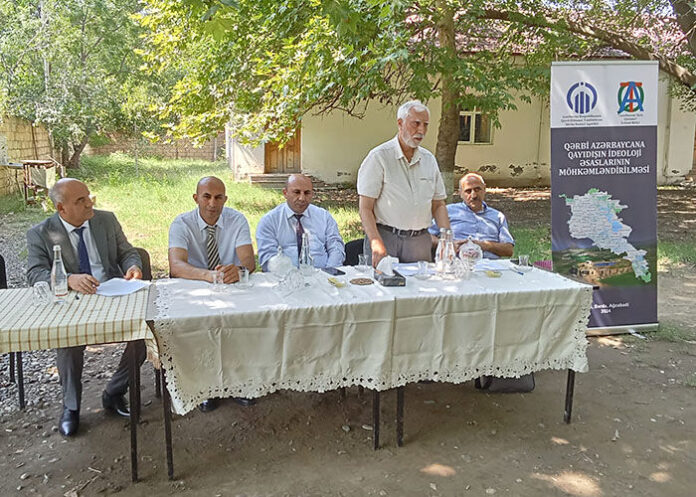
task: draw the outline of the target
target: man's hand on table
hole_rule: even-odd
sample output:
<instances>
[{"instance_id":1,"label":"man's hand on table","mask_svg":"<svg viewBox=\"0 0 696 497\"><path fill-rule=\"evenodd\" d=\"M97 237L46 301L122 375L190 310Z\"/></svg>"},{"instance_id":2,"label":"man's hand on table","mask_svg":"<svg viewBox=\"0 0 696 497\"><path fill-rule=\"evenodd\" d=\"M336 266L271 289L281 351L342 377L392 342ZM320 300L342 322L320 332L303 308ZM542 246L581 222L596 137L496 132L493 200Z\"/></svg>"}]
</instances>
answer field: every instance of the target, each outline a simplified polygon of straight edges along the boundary
<instances>
[{"instance_id":1,"label":"man's hand on table","mask_svg":"<svg viewBox=\"0 0 696 497\"><path fill-rule=\"evenodd\" d=\"M227 265L220 265L216 266L215 271L222 271L224 276L222 281L226 284L230 284L239 281L239 268L233 264Z\"/></svg>"},{"instance_id":2,"label":"man's hand on table","mask_svg":"<svg viewBox=\"0 0 696 497\"><path fill-rule=\"evenodd\" d=\"M68 287L71 289L84 294L95 294L98 286L99 286L99 281L91 275L87 274L71 274L68 278Z\"/></svg>"},{"instance_id":3,"label":"man's hand on table","mask_svg":"<svg viewBox=\"0 0 696 497\"><path fill-rule=\"evenodd\" d=\"M136 279L142 279L142 272L141 270L138 266L134 265L127 270L124 276L125 280Z\"/></svg>"},{"instance_id":4,"label":"man's hand on table","mask_svg":"<svg viewBox=\"0 0 696 497\"><path fill-rule=\"evenodd\" d=\"M375 239L370 240L370 244L372 253L372 267L376 268L380 260L384 258L387 254L386 248L382 240L378 238L373 238Z\"/></svg>"}]
</instances>

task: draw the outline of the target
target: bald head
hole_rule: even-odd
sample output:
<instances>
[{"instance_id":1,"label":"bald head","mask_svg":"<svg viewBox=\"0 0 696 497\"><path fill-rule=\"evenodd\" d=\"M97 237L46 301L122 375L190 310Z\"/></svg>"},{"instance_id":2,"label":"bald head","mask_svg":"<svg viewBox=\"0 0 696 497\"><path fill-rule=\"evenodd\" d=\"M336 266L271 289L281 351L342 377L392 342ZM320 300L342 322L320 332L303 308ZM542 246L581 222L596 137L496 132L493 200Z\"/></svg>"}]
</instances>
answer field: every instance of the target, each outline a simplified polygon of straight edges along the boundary
<instances>
[{"instance_id":1,"label":"bald head","mask_svg":"<svg viewBox=\"0 0 696 497\"><path fill-rule=\"evenodd\" d=\"M196 190L196 194L200 193L201 188L205 188L210 187L217 189L222 189L223 193L226 193L226 188L223 182L219 178L212 176L203 177L198 183Z\"/></svg>"},{"instance_id":2,"label":"bald head","mask_svg":"<svg viewBox=\"0 0 696 497\"><path fill-rule=\"evenodd\" d=\"M63 178L56 182L53 187L49 190L49 197L53 203L60 217L73 226L78 227L82 225L86 221L92 218L94 214L93 204L88 187L82 181L72 178Z\"/></svg>"},{"instance_id":3,"label":"bald head","mask_svg":"<svg viewBox=\"0 0 696 497\"><path fill-rule=\"evenodd\" d=\"M283 193L291 210L297 214L301 214L305 211L312 201L314 192L312 180L308 176L301 174L291 174L286 181L286 186L283 190Z\"/></svg>"},{"instance_id":4,"label":"bald head","mask_svg":"<svg viewBox=\"0 0 696 497\"><path fill-rule=\"evenodd\" d=\"M212 226L216 224L224 207L227 198L225 184L218 178L213 176L209 176L201 179L197 184L196 193L192 196L199 208L199 213L201 217L207 224Z\"/></svg>"}]
</instances>

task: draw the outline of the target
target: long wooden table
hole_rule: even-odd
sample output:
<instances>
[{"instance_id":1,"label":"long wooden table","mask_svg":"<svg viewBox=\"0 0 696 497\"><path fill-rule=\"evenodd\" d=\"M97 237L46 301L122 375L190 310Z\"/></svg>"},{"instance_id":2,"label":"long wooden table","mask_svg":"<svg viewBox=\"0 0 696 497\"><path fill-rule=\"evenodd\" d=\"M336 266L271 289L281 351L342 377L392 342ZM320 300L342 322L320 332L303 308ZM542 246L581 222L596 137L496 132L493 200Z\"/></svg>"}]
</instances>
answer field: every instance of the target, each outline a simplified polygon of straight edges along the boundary
<instances>
[{"instance_id":1,"label":"long wooden table","mask_svg":"<svg viewBox=\"0 0 696 497\"><path fill-rule=\"evenodd\" d=\"M19 352L75 346L126 342L140 339L153 340L153 336L145 321L149 288L121 297L107 297L96 295L79 295L75 292L70 292L64 304L33 305L33 290L29 288L0 290L0 353ZM131 475L133 481L137 481L137 422L139 418L140 396L140 376L136 356L132 353L130 359L130 386L129 391L131 411L130 431L131 435Z\"/></svg>"},{"instance_id":2,"label":"long wooden table","mask_svg":"<svg viewBox=\"0 0 696 497\"><path fill-rule=\"evenodd\" d=\"M373 412L379 415L379 392L397 388L397 440L400 445L403 438L403 385L424 380L460 383L485 375L512 377L545 369L568 369L565 420L570 421L574 373L588 371L586 331L593 288L538 269L525 273L505 269L500 277L492 278L476 271L470 279L462 281L408 278L406 287L356 286L346 282L360 274L348 266L343 288L331 286L325 273L315 273L302 288L287 292L272 275L253 274L253 288L240 289L234 285L217 292L209 283L180 280L158 280L147 315L156 338L167 386L163 400L169 478L174 478L169 397L175 412L185 414L206 398L223 397L257 398L281 389L319 392L357 385L374 390Z\"/></svg>"}]
</instances>

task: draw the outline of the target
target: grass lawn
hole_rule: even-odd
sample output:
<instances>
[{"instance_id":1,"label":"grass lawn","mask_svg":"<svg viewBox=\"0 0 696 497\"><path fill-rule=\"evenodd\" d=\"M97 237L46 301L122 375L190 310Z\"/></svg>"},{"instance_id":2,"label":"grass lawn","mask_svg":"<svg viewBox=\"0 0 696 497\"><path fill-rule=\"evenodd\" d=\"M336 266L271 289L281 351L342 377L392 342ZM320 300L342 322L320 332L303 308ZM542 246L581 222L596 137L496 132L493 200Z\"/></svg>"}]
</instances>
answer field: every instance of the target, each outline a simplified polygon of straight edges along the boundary
<instances>
[{"instance_id":1,"label":"grass lawn","mask_svg":"<svg viewBox=\"0 0 696 497\"><path fill-rule=\"evenodd\" d=\"M135 245L150 251L154 274L161 275L168 273L167 257L168 229L173 219L179 214L195 207L192 197L196 184L201 177L208 175L219 176L226 184L229 199L227 205L241 211L249 222L253 240L258 222L263 215L284 200L281 192L253 186L246 182L235 182L225 162L212 163L207 161L183 160L140 159L136 170L133 158L122 154L113 154L109 156L83 157L81 170L68 172L85 182L96 197L98 208L113 211L120 221L128 238ZM531 260L551 259L550 226L534 227L512 226L511 231L516 241L515 255L529 254ZM356 200L342 200L334 194L332 200L323 200L319 194L314 202L331 211L338 224L345 242L363 236ZM693 240L686 243L660 243L659 256L661 263L696 262ZM0 213L17 212L24 219L36 223L46 217L45 213L35 207L25 208L20 195L0 196Z\"/></svg>"}]
</instances>

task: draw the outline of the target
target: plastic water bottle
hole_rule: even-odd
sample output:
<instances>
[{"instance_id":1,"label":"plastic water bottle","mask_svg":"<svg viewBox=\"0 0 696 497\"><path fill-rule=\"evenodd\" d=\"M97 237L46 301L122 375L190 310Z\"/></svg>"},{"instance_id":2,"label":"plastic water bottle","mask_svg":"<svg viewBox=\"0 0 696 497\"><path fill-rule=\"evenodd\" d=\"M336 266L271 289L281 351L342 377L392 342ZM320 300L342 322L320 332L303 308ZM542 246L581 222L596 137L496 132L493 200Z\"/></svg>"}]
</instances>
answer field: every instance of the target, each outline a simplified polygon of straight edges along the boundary
<instances>
[{"instance_id":1,"label":"plastic water bottle","mask_svg":"<svg viewBox=\"0 0 696 497\"><path fill-rule=\"evenodd\" d=\"M64 303L68 294L68 285L67 276L62 259L61 247L58 245L54 245L53 249L54 253L54 259L51 274L51 283L54 299L54 303Z\"/></svg>"},{"instance_id":2,"label":"plastic water bottle","mask_svg":"<svg viewBox=\"0 0 696 497\"><path fill-rule=\"evenodd\" d=\"M313 273L314 271L313 259L311 255L309 234L306 230L302 235L302 243L299 258L299 268L302 273L307 276Z\"/></svg>"}]
</instances>

